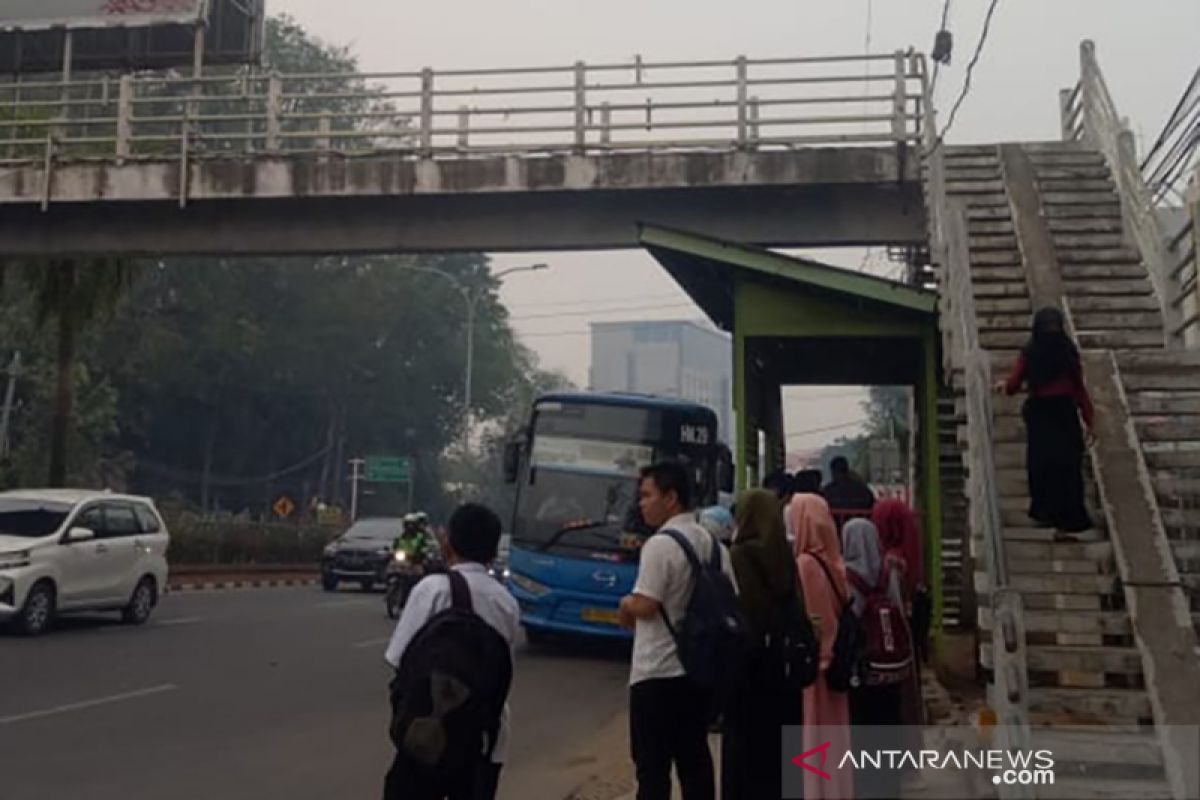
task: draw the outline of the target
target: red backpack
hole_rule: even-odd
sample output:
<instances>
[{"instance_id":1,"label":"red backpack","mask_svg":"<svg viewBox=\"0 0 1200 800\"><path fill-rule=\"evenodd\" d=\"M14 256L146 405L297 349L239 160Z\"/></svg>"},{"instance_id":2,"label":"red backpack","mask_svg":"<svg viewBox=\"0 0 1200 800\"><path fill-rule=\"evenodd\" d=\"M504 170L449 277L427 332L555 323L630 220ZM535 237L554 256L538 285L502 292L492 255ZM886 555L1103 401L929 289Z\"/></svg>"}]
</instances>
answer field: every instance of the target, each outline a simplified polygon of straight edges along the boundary
<instances>
[{"instance_id":1,"label":"red backpack","mask_svg":"<svg viewBox=\"0 0 1200 800\"><path fill-rule=\"evenodd\" d=\"M892 685L903 682L910 677L913 660L912 639L903 608L895 603L887 592L892 570L901 566L894 558L888 557L880 571L880 582L872 588L853 570L847 570L847 578L866 599L860 618L868 664L866 686Z\"/></svg>"}]
</instances>

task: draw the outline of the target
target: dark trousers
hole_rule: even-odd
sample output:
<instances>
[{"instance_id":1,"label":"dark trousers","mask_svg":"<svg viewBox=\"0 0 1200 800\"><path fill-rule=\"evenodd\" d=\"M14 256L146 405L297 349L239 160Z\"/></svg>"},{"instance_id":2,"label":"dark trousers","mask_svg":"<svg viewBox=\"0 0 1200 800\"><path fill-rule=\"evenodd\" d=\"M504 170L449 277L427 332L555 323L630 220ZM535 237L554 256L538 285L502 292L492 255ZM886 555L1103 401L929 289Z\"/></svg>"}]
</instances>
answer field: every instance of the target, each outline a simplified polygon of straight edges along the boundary
<instances>
[{"instance_id":1,"label":"dark trousers","mask_svg":"<svg viewBox=\"0 0 1200 800\"><path fill-rule=\"evenodd\" d=\"M671 769L674 765L685 800L715 800L713 764L707 741L708 726L704 714L705 700L685 677L644 681L631 686L630 697L631 742L638 783L637 800L671 800Z\"/></svg>"},{"instance_id":2,"label":"dark trousers","mask_svg":"<svg viewBox=\"0 0 1200 800\"><path fill-rule=\"evenodd\" d=\"M802 694L800 688L789 688L784 679L784 667L781 654L758 646L747 654L744 671L738 678L723 718L721 743L722 751L721 800L777 800L783 795L780 763L781 732L784 725L798 725L802 723Z\"/></svg>"},{"instance_id":3,"label":"dark trousers","mask_svg":"<svg viewBox=\"0 0 1200 800\"><path fill-rule=\"evenodd\" d=\"M425 767L397 754L385 780L384 800L495 800L502 766L481 758L476 770L453 776L450 780L439 780Z\"/></svg>"},{"instance_id":4,"label":"dark trousers","mask_svg":"<svg viewBox=\"0 0 1200 800\"><path fill-rule=\"evenodd\" d=\"M902 695L904 684L886 686L862 687L849 693L853 748L858 751L877 751L898 750L910 744L904 740ZM902 770L876 769L870 767L854 772L855 796L863 800L887 800L901 797Z\"/></svg>"}]
</instances>

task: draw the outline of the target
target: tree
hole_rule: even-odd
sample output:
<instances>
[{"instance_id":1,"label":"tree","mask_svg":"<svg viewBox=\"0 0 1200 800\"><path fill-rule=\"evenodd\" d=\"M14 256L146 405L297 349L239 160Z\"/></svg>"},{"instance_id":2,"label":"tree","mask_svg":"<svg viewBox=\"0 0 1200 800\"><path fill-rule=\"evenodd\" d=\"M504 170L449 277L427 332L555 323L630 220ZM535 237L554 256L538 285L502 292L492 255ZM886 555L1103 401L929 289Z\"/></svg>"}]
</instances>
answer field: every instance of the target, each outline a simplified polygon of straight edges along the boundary
<instances>
[{"instance_id":1,"label":"tree","mask_svg":"<svg viewBox=\"0 0 1200 800\"><path fill-rule=\"evenodd\" d=\"M100 314L114 312L120 299L131 287L136 269L128 263L117 260L100 258L87 261L60 259L22 265L21 276L29 290L37 328L42 329L53 320L55 331L55 387L50 420L48 486L55 487L65 486L67 475L68 437L74 411L78 346L81 331Z\"/></svg>"}]
</instances>

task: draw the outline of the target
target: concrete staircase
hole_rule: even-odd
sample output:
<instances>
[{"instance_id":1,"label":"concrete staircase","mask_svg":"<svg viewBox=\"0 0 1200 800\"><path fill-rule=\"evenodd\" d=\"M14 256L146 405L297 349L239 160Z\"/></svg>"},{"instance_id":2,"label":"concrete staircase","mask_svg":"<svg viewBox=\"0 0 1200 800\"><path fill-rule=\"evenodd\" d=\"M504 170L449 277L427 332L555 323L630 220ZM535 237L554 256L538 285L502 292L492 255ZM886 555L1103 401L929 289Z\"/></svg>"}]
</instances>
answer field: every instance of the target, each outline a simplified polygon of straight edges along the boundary
<instances>
[{"instance_id":1,"label":"concrete staircase","mask_svg":"<svg viewBox=\"0 0 1200 800\"><path fill-rule=\"evenodd\" d=\"M1200 351L1129 352L1118 355L1118 366L1135 425L1180 579L1188 595L1193 623L1200 634Z\"/></svg>"},{"instance_id":2,"label":"concrete staircase","mask_svg":"<svg viewBox=\"0 0 1200 800\"><path fill-rule=\"evenodd\" d=\"M1055 542L1053 531L1033 527L1027 516L1024 429L1020 416L1022 397L994 398L994 456L1011 584L1022 593L1025 606L1030 722L1039 726L1034 742L1063 748L1057 786L1038 795L1048 797L1171 797L1153 727L1153 713L1139 651L1094 481L1088 476L1089 506L1098 525L1069 542ZM1124 354L1163 353L1163 320L1149 279L1136 251L1125 245L1118 198L1103 158L1071 144L1026 145L1061 274L1061 286L1083 349L1115 349ZM945 153L947 194L966 201L971 269L980 341L990 355L994 379L1006 377L1028 335L1032 311L1031 271L1024 262L999 147L948 147ZM975 572L979 627L990 632L987 575ZM1121 734L1075 731L1072 725L1126 725ZM992 668L990 635L981 635L981 665ZM1114 759L1116 751L1137 754L1131 758ZM961 393L962 378L954 374L952 384ZM956 411L965 421L965 405L960 399ZM959 446L966 447L965 430L960 429ZM1200 468L1200 449L1190 455ZM1177 486L1164 476L1164 490Z\"/></svg>"}]
</instances>

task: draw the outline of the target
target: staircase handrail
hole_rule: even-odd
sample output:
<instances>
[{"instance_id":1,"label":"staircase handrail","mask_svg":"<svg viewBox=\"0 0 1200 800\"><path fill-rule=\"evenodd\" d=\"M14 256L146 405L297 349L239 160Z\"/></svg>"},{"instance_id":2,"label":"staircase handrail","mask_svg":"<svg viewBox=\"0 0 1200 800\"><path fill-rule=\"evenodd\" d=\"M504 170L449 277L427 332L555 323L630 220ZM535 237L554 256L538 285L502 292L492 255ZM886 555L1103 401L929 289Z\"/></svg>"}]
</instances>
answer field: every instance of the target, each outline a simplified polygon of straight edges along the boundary
<instances>
[{"instance_id":1,"label":"staircase handrail","mask_svg":"<svg viewBox=\"0 0 1200 800\"><path fill-rule=\"evenodd\" d=\"M1000 747L1027 752L1030 742L1024 609L1021 595L1010 585L1007 561L1003 543L1003 524L995 465L990 356L980 343L970 266L967 210L963 201L949 198L946 188L944 146L937 133L936 116L927 88L923 125L927 207L929 218L931 256L940 269L941 313L949 315L944 361L949 368L958 363L964 371L968 444L967 459L968 473L967 488L973 537L982 544L992 612L992 649L993 689L990 702L997 718ZM1000 798L1034 798L1032 786L998 786Z\"/></svg>"},{"instance_id":2,"label":"staircase handrail","mask_svg":"<svg viewBox=\"0 0 1200 800\"><path fill-rule=\"evenodd\" d=\"M1080 141L1103 154L1118 189L1125 227L1131 233L1145 263L1166 323L1168 344L1181 344L1195 339L1200 332L1191 330L1200 325L1200 315L1190 321L1182 320L1181 284L1172 273L1174 265L1168 251L1168 236L1159 217L1152 193L1147 185L1137 156L1134 135L1119 114L1098 62L1094 41L1086 40L1080 44L1080 80L1074 88L1060 91L1063 137L1066 141Z\"/></svg>"}]
</instances>

